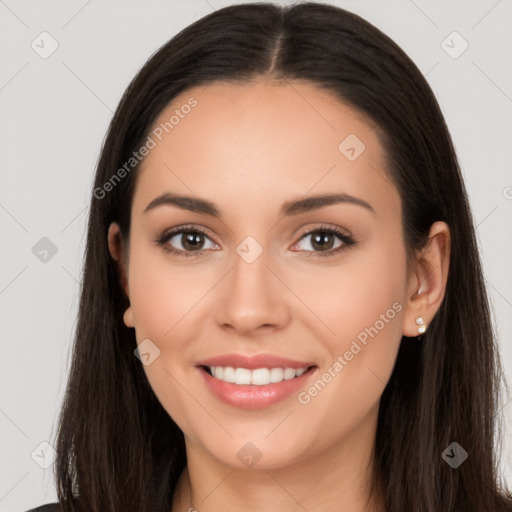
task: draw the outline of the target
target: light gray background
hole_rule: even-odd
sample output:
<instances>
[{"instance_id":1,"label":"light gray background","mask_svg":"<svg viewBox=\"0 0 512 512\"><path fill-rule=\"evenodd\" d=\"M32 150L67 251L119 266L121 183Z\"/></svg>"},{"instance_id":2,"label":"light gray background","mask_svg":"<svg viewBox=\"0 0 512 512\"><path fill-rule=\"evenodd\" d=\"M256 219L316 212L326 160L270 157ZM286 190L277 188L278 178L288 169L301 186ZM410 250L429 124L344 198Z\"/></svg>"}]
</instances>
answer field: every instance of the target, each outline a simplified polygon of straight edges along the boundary
<instances>
[{"instance_id":1,"label":"light gray background","mask_svg":"<svg viewBox=\"0 0 512 512\"><path fill-rule=\"evenodd\" d=\"M142 2L70 1L65 2L0 0L0 107L0 153L1 157L0 218L2 241L0 256L0 303L2 339L0 422L2 453L0 475L0 511L19 511L57 499L51 466L44 470L32 458L43 460L40 442L54 442L56 421L68 374L69 352L75 324L89 199L94 171L105 131L125 87L150 55L181 29L209 12L234 2L211 0ZM507 378L511 383L512 365L512 234L512 115L512 33L510 29L512 6L511 0L467 1L344 1L328 2L358 13L388 34L410 55L427 78L440 103L455 143L470 197ZM455 60L446 53L441 43L455 30L470 44L467 50ZM30 45L45 30L58 42L58 49L45 60ZM31 251L40 238L47 237L58 247L58 252L44 264ZM512 480L512 447L507 438L501 466L508 482ZM511 437L512 401L500 411L508 423L507 437ZM460 51L462 41L451 38L444 43Z\"/></svg>"}]
</instances>

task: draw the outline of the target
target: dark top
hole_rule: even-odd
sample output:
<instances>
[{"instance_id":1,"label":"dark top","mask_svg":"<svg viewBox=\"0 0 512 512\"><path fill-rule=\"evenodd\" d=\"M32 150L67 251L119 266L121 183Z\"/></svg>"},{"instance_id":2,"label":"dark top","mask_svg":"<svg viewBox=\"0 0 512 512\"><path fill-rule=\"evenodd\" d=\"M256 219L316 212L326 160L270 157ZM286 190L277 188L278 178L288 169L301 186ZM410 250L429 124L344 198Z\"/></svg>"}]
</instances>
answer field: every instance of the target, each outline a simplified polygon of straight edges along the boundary
<instances>
[{"instance_id":1,"label":"dark top","mask_svg":"<svg viewBox=\"0 0 512 512\"><path fill-rule=\"evenodd\" d=\"M59 512L59 503L57 502L55 503L51 503L40 506L39 507L28 510L25 512Z\"/></svg>"}]
</instances>

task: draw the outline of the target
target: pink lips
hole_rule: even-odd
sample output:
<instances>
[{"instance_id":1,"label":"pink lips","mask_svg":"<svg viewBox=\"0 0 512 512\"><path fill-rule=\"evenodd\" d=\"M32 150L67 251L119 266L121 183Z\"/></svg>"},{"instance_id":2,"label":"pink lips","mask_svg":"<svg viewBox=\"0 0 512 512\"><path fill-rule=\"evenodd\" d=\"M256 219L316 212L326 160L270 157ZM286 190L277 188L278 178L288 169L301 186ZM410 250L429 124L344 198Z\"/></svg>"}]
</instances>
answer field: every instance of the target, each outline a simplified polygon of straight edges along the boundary
<instances>
[{"instance_id":1,"label":"pink lips","mask_svg":"<svg viewBox=\"0 0 512 512\"><path fill-rule=\"evenodd\" d=\"M297 361L268 354L261 354L249 357L238 354L228 354L207 359L197 363L197 368L210 391L223 402L239 408L250 409L260 409L281 401L304 386L307 380L316 372L317 368L314 363ZM214 377L206 370L204 366L217 366L252 369L263 368L309 368L306 372L300 376L292 379L260 386L256 385L241 385L225 382Z\"/></svg>"},{"instance_id":2,"label":"pink lips","mask_svg":"<svg viewBox=\"0 0 512 512\"><path fill-rule=\"evenodd\" d=\"M217 366L252 369L263 368L270 368L277 367L284 368L288 367L297 369L302 368L306 368L315 364L312 362L303 362L268 354L260 354L248 357L241 354L233 353L210 358L199 362L198 361L197 366Z\"/></svg>"}]
</instances>

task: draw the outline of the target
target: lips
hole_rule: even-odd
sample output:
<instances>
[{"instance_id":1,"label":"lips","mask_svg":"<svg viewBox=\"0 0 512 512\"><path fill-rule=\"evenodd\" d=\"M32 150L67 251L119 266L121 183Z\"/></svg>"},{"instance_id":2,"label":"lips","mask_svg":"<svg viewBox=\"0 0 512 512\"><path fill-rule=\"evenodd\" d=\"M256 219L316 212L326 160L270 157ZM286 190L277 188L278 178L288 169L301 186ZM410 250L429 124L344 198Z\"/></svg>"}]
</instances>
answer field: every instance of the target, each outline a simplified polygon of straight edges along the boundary
<instances>
[{"instance_id":1,"label":"lips","mask_svg":"<svg viewBox=\"0 0 512 512\"><path fill-rule=\"evenodd\" d=\"M196 366L205 384L215 397L225 403L239 408L250 409L261 409L289 397L303 387L316 372L318 367L309 361L300 361L267 354L260 354L252 357L239 354L228 354L199 361ZM258 373L259 369L275 370L288 368L287 373L297 374L275 383L264 378L255 384L227 382L214 376L215 372L223 371L227 368L239 372L252 374ZM237 377L235 380L240 381Z\"/></svg>"},{"instance_id":2,"label":"lips","mask_svg":"<svg viewBox=\"0 0 512 512\"><path fill-rule=\"evenodd\" d=\"M261 368L295 368L293 369L307 368L314 365L314 362L293 360L288 358L284 358L270 354L260 354L252 356L245 356L241 354L227 354L214 357L197 362L197 366L202 366L215 367L219 366L224 367L245 368L251 370Z\"/></svg>"}]
</instances>

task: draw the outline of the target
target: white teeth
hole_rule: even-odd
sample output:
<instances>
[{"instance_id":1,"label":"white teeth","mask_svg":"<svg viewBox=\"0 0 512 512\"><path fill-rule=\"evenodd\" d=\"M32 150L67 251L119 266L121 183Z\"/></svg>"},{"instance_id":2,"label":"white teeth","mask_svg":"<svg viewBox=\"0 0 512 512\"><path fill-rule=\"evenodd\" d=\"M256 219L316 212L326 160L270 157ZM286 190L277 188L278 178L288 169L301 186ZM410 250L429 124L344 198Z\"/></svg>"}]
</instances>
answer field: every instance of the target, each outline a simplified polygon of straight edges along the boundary
<instances>
[{"instance_id":1,"label":"white teeth","mask_svg":"<svg viewBox=\"0 0 512 512\"><path fill-rule=\"evenodd\" d=\"M284 372L284 378L285 380L289 380L295 377L295 369L291 368L286 368Z\"/></svg>"},{"instance_id":2,"label":"white teeth","mask_svg":"<svg viewBox=\"0 0 512 512\"><path fill-rule=\"evenodd\" d=\"M302 375L307 371L307 368L293 369L295 368L262 368L251 370L244 368L239 368L215 366L210 366L209 368L213 376L218 379L223 381L240 385L245 385L249 384L256 385L267 385L271 383L277 383L285 380L289 380Z\"/></svg>"},{"instance_id":3,"label":"white teeth","mask_svg":"<svg viewBox=\"0 0 512 512\"><path fill-rule=\"evenodd\" d=\"M270 381L270 370L266 368L260 368L262 369L257 369L250 372L251 374L251 384L256 385L264 385L269 383Z\"/></svg>"},{"instance_id":4,"label":"white teeth","mask_svg":"<svg viewBox=\"0 0 512 512\"><path fill-rule=\"evenodd\" d=\"M226 367L224 368L223 379L225 381L231 383L235 382L235 372L234 368L230 367Z\"/></svg>"},{"instance_id":5,"label":"white teeth","mask_svg":"<svg viewBox=\"0 0 512 512\"><path fill-rule=\"evenodd\" d=\"M234 383L237 384L250 384L251 382L251 370L250 370L243 368L236 368L234 371ZM223 380L221 375L220 379Z\"/></svg>"},{"instance_id":6,"label":"white teeth","mask_svg":"<svg viewBox=\"0 0 512 512\"><path fill-rule=\"evenodd\" d=\"M281 368L272 368L270 371L270 382L273 383L281 382L283 380L284 376L284 370Z\"/></svg>"}]
</instances>

